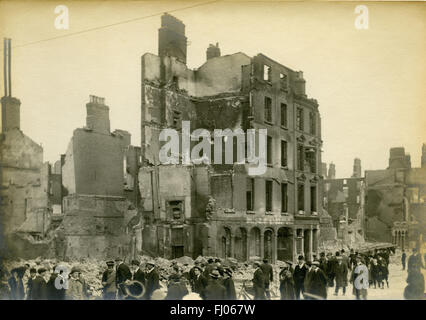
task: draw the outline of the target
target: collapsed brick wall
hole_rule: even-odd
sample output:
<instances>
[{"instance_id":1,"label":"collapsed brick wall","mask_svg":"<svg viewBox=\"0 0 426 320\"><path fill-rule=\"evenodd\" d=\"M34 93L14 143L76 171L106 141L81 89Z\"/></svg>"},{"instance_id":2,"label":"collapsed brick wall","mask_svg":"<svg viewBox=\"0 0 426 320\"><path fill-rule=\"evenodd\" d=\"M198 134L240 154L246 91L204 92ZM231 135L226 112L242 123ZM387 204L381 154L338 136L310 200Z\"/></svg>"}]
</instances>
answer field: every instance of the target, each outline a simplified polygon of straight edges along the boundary
<instances>
[{"instance_id":1,"label":"collapsed brick wall","mask_svg":"<svg viewBox=\"0 0 426 320\"><path fill-rule=\"evenodd\" d=\"M125 257L129 251L129 238L126 233L125 214L128 206L125 198L121 197L103 196L73 195L64 198L64 205L65 212L61 227L65 239L63 248L64 252L58 253L63 256L69 258L96 258L100 259L113 258L120 255Z\"/></svg>"}]
</instances>

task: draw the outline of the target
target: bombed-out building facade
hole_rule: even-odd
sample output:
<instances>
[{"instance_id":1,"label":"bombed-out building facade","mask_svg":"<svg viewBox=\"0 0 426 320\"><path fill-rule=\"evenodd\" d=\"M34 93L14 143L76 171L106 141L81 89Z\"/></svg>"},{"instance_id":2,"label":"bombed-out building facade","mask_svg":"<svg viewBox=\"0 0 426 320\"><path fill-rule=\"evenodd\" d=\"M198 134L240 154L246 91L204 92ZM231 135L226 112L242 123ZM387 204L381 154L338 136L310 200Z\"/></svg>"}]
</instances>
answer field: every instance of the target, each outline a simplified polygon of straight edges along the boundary
<instances>
[{"instance_id":1,"label":"bombed-out building facade","mask_svg":"<svg viewBox=\"0 0 426 320\"><path fill-rule=\"evenodd\" d=\"M61 158L61 171L63 191L62 200L62 219L56 231L56 256L74 258L89 257L100 258L120 255L125 256L131 255L133 250L138 250L130 245L132 241L136 244L134 237L133 227L141 223L139 210L138 174L140 163L140 148L131 145L131 136L129 132L117 129L112 132L110 128L109 109L103 97L91 96L86 106L87 114L85 127L75 129L65 154Z\"/></svg>"},{"instance_id":2,"label":"bombed-out building facade","mask_svg":"<svg viewBox=\"0 0 426 320\"><path fill-rule=\"evenodd\" d=\"M170 259L185 255L191 256L206 255L235 258L242 261L255 257L265 257L271 260L293 260L300 253L310 259L317 252L320 239L320 218L323 212L322 177L319 168L321 161L321 120L317 101L307 97L302 72L293 70L261 54L251 57L241 52L222 56L218 44L208 46L206 54L207 61L197 69L189 69L186 64L187 39L185 35L185 25L173 16L166 14L160 20L158 55L147 53L141 57L141 146L142 164L138 177L143 209L143 251ZM181 156L179 162L174 164L160 163L159 152L166 142L160 140L162 129L173 128L182 136L188 128L182 128L183 121L190 121L190 130L205 129L211 133L216 129L240 129L245 133L250 129L267 129L266 154L267 166L266 173L259 175L248 175L249 163L219 164L213 161L209 163L198 161L183 164ZM243 148L234 137L233 144L235 153ZM198 143L197 139L191 139L191 148Z\"/></svg>"},{"instance_id":3,"label":"bombed-out building facade","mask_svg":"<svg viewBox=\"0 0 426 320\"><path fill-rule=\"evenodd\" d=\"M11 77L11 39L4 39L4 95L1 99L0 164L0 254L19 251L25 246L26 238L37 239L43 238L50 226L51 216L53 212L55 176L52 166L47 162L43 162L43 147L24 133L21 127L21 101L17 98L12 96Z\"/></svg>"}]
</instances>

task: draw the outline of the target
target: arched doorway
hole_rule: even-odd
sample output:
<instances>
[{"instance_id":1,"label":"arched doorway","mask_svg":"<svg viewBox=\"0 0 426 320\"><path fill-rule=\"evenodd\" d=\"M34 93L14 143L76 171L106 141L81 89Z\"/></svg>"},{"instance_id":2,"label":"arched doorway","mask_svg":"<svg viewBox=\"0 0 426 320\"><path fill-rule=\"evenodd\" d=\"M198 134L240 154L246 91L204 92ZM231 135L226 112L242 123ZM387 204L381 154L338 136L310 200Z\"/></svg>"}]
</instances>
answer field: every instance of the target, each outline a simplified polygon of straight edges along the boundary
<instances>
[{"instance_id":1,"label":"arched doorway","mask_svg":"<svg viewBox=\"0 0 426 320\"><path fill-rule=\"evenodd\" d=\"M292 261L293 259L293 238L292 229L283 227L279 229L278 228L277 237L277 260L284 261Z\"/></svg>"},{"instance_id":2,"label":"arched doorway","mask_svg":"<svg viewBox=\"0 0 426 320\"><path fill-rule=\"evenodd\" d=\"M221 238L222 253L222 257L225 258L231 257L231 232L229 228L225 227L223 229L223 234Z\"/></svg>"},{"instance_id":3,"label":"arched doorway","mask_svg":"<svg viewBox=\"0 0 426 320\"><path fill-rule=\"evenodd\" d=\"M244 261L248 260L247 251L247 233L246 229L242 228L238 228L236 231L235 236L235 240L234 246L235 250L234 254L236 259L240 261Z\"/></svg>"},{"instance_id":4,"label":"arched doorway","mask_svg":"<svg viewBox=\"0 0 426 320\"><path fill-rule=\"evenodd\" d=\"M255 257L260 257L261 253L260 246L260 229L256 227L255 227L251 229L250 234L250 257L257 256Z\"/></svg>"},{"instance_id":5,"label":"arched doorway","mask_svg":"<svg viewBox=\"0 0 426 320\"><path fill-rule=\"evenodd\" d=\"M273 243L273 230L267 229L264 233L264 257L262 258L265 258L269 260L269 262L272 262L273 260L273 254L274 250Z\"/></svg>"}]
</instances>

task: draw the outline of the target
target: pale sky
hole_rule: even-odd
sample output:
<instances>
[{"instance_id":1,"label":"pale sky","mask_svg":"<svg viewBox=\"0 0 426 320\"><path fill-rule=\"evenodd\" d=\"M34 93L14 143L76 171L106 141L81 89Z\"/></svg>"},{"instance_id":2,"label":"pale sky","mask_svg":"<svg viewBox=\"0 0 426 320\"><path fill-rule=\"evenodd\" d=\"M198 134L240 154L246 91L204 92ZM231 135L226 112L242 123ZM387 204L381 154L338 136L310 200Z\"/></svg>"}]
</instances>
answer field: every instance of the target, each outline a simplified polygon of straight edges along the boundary
<instances>
[{"instance_id":1,"label":"pale sky","mask_svg":"<svg viewBox=\"0 0 426 320\"><path fill-rule=\"evenodd\" d=\"M369 9L369 28L361 31L355 28L355 6L361 3L299 2L221 2L172 12L176 9L193 6L204 1L166 2L109 1L97 2L59 1L39 2L0 1L0 36L12 38L13 53L12 62L12 95L21 100L21 130L44 148L44 160L54 162L65 151L74 129L85 125L86 107L90 94L104 97L110 109L111 129L127 129L132 135L132 144L140 146L140 57L147 52L157 54L157 38L161 12L169 12L185 23L188 40L188 67L197 68L205 61L205 51L209 44L218 42L223 55L241 51L251 56L262 53L290 68L304 71L307 95L318 100L322 119L323 161L336 163L337 177L351 176L354 157L360 157L363 170L387 168L390 147L404 146L411 155L413 167L420 166L421 146L426 140L425 88L426 84L426 7L424 3L363 3ZM67 5L69 12L69 30L57 30L54 25L56 5ZM26 45L30 43L154 14L158 15L67 37ZM3 76L0 89L3 96Z\"/></svg>"}]
</instances>

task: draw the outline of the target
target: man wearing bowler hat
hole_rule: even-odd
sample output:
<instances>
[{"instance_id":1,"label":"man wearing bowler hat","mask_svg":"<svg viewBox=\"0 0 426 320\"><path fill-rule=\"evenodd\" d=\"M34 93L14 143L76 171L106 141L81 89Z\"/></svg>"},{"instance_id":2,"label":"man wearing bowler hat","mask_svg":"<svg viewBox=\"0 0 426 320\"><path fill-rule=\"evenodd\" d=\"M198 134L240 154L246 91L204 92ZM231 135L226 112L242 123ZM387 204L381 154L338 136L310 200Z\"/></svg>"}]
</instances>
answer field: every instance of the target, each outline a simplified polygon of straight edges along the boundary
<instances>
[{"instance_id":1,"label":"man wearing bowler hat","mask_svg":"<svg viewBox=\"0 0 426 320\"><path fill-rule=\"evenodd\" d=\"M305 289L304 287L304 283L306 275L308 271L308 267L306 265L304 261L304 258L301 254L298 258L298 263L295 268L293 273L293 277L295 286L295 294L296 300L300 300L300 296L301 292L303 294Z\"/></svg>"}]
</instances>

